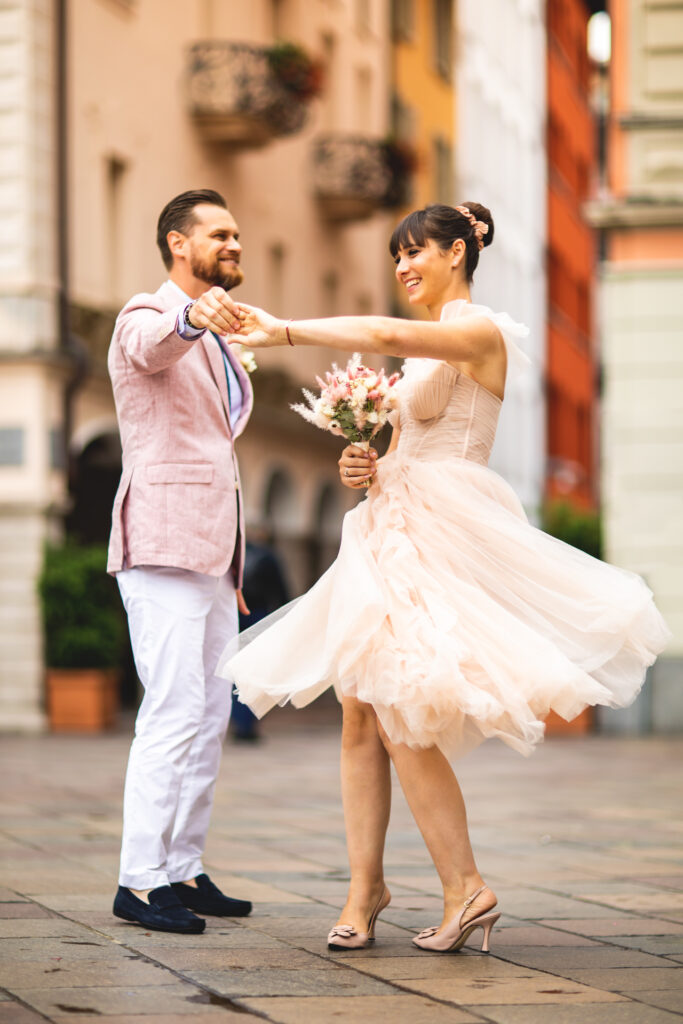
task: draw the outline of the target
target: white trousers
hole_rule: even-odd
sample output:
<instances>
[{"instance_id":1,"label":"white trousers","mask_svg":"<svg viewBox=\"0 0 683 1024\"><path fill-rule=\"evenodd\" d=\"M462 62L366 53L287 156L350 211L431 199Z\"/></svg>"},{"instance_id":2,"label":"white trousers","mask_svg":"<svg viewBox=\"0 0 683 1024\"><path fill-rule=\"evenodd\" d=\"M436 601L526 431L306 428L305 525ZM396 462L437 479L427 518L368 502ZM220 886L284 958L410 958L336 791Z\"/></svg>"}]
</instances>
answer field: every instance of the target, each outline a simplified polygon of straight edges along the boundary
<instances>
[{"instance_id":1,"label":"white trousers","mask_svg":"<svg viewBox=\"0 0 683 1024\"><path fill-rule=\"evenodd\" d=\"M137 671L145 691L136 722L125 783L123 835L119 884L139 891L195 877L203 871L201 860L209 823L223 740L230 716L231 702L230 683L214 674L224 646L237 634L238 618L234 582L230 573L219 578L175 568L144 566L119 571L117 579L127 615Z\"/></svg>"}]
</instances>

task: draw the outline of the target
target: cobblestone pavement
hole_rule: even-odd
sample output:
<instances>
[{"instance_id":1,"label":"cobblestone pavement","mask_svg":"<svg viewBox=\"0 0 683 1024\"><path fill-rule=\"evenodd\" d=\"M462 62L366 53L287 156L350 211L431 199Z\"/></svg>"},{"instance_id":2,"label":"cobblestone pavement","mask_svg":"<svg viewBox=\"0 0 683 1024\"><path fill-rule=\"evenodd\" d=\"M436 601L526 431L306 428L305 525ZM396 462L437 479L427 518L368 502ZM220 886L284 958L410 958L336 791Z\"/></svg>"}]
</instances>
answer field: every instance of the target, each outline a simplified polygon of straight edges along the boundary
<instances>
[{"instance_id":1,"label":"cobblestone pavement","mask_svg":"<svg viewBox=\"0 0 683 1024\"><path fill-rule=\"evenodd\" d=\"M375 947L353 953L328 953L324 939L345 893L347 875L338 779L338 721L336 708L323 704L304 713L277 711L265 722L265 741L256 747L227 743L205 865L228 894L255 900L253 917L241 920L209 919L205 934L189 937L144 931L110 915L117 868L121 795L131 724L106 737L1 738L2 774L0 1024L35 1024L44 1020L85 1024L163 1024L265 1020L286 1024L333 1021L426 1024L477 1022L512 1024L671 1024L683 1017L683 826L681 815L683 739L553 739L527 760L492 742L465 758L459 768L481 871L497 892L503 916L492 936L492 954L480 954L477 943L454 955L427 954L411 946L412 933L439 920L438 882L397 787L387 853L387 877L394 899L378 924Z\"/></svg>"}]
</instances>

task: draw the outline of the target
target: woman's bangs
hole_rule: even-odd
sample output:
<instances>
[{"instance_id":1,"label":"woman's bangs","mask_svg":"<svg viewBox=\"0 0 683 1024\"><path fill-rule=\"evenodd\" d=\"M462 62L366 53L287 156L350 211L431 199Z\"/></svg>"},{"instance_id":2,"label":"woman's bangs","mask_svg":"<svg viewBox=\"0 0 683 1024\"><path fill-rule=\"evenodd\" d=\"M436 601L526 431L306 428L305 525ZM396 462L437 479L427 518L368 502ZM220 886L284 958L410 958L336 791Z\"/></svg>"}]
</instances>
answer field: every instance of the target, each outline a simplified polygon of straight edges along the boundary
<instances>
[{"instance_id":1,"label":"woman's bangs","mask_svg":"<svg viewBox=\"0 0 683 1024\"><path fill-rule=\"evenodd\" d=\"M411 245L424 246L426 242L423 223L424 217L424 211L418 210L409 214L397 225L392 234L389 245L391 255L395 257L401 249L407 248Z\"/></svg>"}]
</instances>

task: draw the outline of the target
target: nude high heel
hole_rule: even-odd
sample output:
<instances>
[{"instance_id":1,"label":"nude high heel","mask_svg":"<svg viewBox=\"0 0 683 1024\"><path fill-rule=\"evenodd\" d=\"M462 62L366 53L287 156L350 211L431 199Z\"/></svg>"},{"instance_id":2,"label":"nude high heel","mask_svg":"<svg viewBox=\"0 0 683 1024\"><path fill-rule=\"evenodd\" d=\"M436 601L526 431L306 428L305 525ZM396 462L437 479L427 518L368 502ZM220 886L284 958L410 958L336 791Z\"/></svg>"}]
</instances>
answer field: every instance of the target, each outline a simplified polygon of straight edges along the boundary
<instances>
[{"instance_id":1,"label":"nude high heel","mask_svg":"<svg viewBox=\"0 0 683 1024\"><path fill-rule=\"evenodd\" d=\"M381 896L370 917L367 932L358 932L349 924L341 924L332 928L327 937L328 949L335 950L341 950L365 948L370 943L374 941L374 929L376 920L381 911L389 905L391 898L389 890L385 887Z\"/></svg>"},{"instance_id":2,"label":"nude high heel","mask_svg":"<svg viewBox=\"0 0 683 1024\"><path fill-rule=\"evenodd\" d=\"M481 951L489 953L489 939L492 928L500 916L500 912L493 912L489 910L470 919L463 926L462 919L468 908L480 894L488 888L484 885L464 901L464 907L457 919L450 922L440 930L436 927L431 927L424 930L412 940L415 945L422 949L441 952L455 951L461 948L471 933L478 928L483 928L483 937Z\"/></svg>"}]
</instances>

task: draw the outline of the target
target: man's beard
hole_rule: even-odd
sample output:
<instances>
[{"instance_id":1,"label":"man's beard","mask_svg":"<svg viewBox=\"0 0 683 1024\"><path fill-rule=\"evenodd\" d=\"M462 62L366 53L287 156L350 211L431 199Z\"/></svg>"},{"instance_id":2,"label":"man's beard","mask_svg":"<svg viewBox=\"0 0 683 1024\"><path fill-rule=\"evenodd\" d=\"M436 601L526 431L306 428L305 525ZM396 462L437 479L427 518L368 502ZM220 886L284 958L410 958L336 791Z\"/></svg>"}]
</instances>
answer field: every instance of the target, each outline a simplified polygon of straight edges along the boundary
<instances>
[{"instance_id":1,"label":"man's beard","mask_svg":"<svg viewBox=\"0 0 683 1024\"><path fill-rule=\"evenodd\" d=\"M217 260L211 264L203 260L199 255L192 254L190 262L190 268L194 277L204 282L210 287L218 286L228 291L237 286L243 281L244 273L237 263L224 266Z\"/></svg>"}]
</instances>

